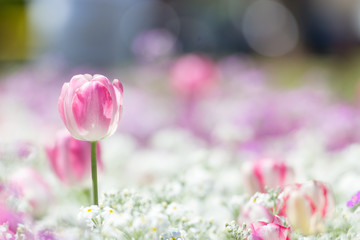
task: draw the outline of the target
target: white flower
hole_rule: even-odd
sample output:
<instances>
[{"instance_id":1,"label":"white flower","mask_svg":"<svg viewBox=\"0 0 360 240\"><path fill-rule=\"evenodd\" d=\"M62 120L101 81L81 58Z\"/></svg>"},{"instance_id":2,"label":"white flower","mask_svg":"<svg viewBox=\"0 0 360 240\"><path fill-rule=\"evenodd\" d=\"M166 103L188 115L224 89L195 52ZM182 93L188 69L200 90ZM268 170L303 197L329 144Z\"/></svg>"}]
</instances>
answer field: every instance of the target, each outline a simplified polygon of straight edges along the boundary
<instances>
[{"instance_id":1,"label":"white flower","mask_svg":"<svg viewBox=\"0 0 360 240\"><path fill-rule=\"evenodd\" d=\"M156 232L157 233L165 231L169 226L170 224L167 216L166 215L156 211L151 211L147 216L148 222L149 220L149 225L151 229L152 232Z\"/></svg>"},{"instance_id":2,"label":"white flower","mask_svg":"<svg viewBox=\"0 0 360 240\"><path fill-rule=\"evenodd\" d=\"M182 218L180 217L184 216L185 209L179 204L175 202L172 203L168 205L166 210L166 214L173 218Z\"/></svg>"},{"instance_id":3,"label":"white flower","mask_svg":"<svg viewBox=\"0 0 360 240\"><path fill-rule=\"evenodd\" d=\"M89 207L81 207L78 216L79 221L84 224L89 228L92 230L96 227L96 225L100 224L100 215L99 217L100 210L98 206L94 205L93 205Z\"/></svg>"},{"instance_id":4,"label":"white flower","mask_svg":"<svg viewBox=\"0 0 360 240\"><path fill-rule=\"evenodd\" d=\"M101 212L100 216L105 219L111 217L112 215L116 215L115 210L112 208L108 207L104 207L101 211Z\"/></svg>"},{"instance_id":5,"label":"white flower","mask_svg":"<svg viewBox=\"0 0 360 240\"><path fill-rule=\"evenodd\" d=\"M3 240L8 240L13 239L13 235L10 232L8 228L8 224L6 223L1 225L0 226L0 239Z\"/></svg>"}]
</instances>

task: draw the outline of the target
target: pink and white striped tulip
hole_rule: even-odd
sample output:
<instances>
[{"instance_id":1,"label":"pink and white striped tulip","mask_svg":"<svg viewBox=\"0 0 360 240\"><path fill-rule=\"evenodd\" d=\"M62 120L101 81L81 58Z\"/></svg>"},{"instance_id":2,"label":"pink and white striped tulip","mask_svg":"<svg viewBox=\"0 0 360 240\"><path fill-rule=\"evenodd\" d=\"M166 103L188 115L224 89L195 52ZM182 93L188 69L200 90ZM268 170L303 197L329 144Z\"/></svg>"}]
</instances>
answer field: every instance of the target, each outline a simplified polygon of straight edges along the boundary
<instances>
[{"instance_id":1,"label":"pink and white striped tulip","mask_svg":"<svg viewBox=\"0 0 360 240\"><path fill-rule=\"evenodd\" d=\"M54 146L46 146L46 152L51 166L53 170L59 179L65 184L74 184L78 183L90 174L91 162L91 152L90 150L91 146L89 142L83 141L78 140L74 138L65 130L58 132L56 138ZM100 144L98 141L97 146L97 162L100 167L102 166Z\"/></svg>"},{"instance_id":2,"label":"pink and white striped tulip","mask_svg":"<svg viewBox=\"0 0 360 240\"><path fill-rule=\"evenodd\" d=\"M123 87L119 80L115 79L112 84L105 76L99 75L90 76L89 74L73 76L69 83L64 83L58 103L58 109L61 117L66 127L74 138L85 141L97 141L105 138L113 134L118 127L121 116L123 104Z\"/></svg>"},{"instance_id":3,"label":"pink and white striped tulip","mask_svg":"<svg viewBox=\"0 0 360 240\"><path fill-rule=\"evenodd\" d=\"M293 169L284 162L280 162L272 159L263 159L253 162L248 162L244 164L243 169L243 178L244 186L249 193L253 194L257 192L265 192L265 187L273 188L277 188L279 185L282 189L286 185L292 183L294 178L294 173Z\"/></svg>"},{"instance_id":4,"label":"pink and white striped tulip","mask_svg":"<svg viewBox=\"0 0 360 240\"><path fill-rule=\"evenodd\" d=\"M9 184L10 188L14 191L17 196L23 198L29 203L32 208L30 211L33 216L38 217L43 216L46 212L47 208L51 202L53 198L50 187L46 182L44 178L33 168L27 167L18 170L10 176L9 180Z\"/></svg>"},{"instance_id":5,"label":"pink and white striped tulip","mask_svg":"<svg viewBox=\"0 0 360 240\"><path fill-rule=\"evenodd\" d=\"M242 208L239 216L237 220L238 224L241 225L244 223L248 224L253 222L260 221L264 221L268 222L272 220L273 216L272 212L266 207L262 204L255 201L250 200L250 201L246 203L244 207Z\"/></svg>"},{"instance_id":6,"label":"pink and white striped tulip","mask_svg":"<svg viewBox=\"0 0 360 240\"><path fill-rule=\"evenodd\" d=\"M296 184L288 186L285 188L282 194L283 202L283 207L280 214L287 217L292 228L303 234L307 235L319 233L325 231L325 221L326 217L329 217L334 210L335 204L333 196L328 186L324 183L312 180L302 184Z\"/></svg>"},{"instance_id":7,"label":"pink and white striped tulip","mask_svg":"<svg viewBox=\"0 0 360 240\"><path fill-rule=\"evenodd\" d=\"M281 219L277 216L273 216L272 220L268 222L259 221L254 223L250 224L250 228L252 231L251 235L251 239L256 240L290 240L290 227L285 227L282 223Z\"/></svg>"},{"instance_id":8,"label":"pink and white striped tulip","mask_svg":"<svg viewBox=\"0 0 360 240\"><path fill-rule=\"evenodd\" d=\"M217 71L215 63L209 58L201 55L191 54L187 54L177 59L173 66L171 70L171 80L173 85L176 90L183 94L189 95L200 94L204 93L210 89L214 84L216 80L217 76Z\"/></svg>"}]
</instances>

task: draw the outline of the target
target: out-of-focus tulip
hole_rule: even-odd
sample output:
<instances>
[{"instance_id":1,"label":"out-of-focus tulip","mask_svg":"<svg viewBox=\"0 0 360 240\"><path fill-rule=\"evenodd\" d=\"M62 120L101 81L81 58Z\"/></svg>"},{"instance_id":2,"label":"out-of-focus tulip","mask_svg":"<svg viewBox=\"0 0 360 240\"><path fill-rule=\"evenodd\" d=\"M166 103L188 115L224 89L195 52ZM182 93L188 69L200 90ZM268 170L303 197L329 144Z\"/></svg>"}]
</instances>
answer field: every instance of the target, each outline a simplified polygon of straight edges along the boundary
<instances>
[{"instance_id":1,"label":"out-of-focus tulip","mask_svg":"<svg viewBox=\"0 0 360 240\"><path fill-rule=\"evenodd\" d=\"M56 138L54 146L47 146L46 151L50 164L53 170L57 176L63 183L68 184L72 184L77 183L84 179L86 176L90 175L91 161L90 143L85 141L81 141L73 138L66 130L58 132ZM100 147L100 143L97 143L97 161L100 167L102 166Z\"/></svg>"},{"instance_id":2,"label":"out-of-focus tulip","mask_svg":"<svg viewBox=\"0 0 360 240\"><path fill-rule=\"evenodd\" d=\"M241 212L238 218L237 222L241 225L244 223L248 224L253 222L260 221L270 222L272 220L273 216L269 209L264 206L263 204L250 200L241 210Z\"/></svg>"},{"instance_id":3,"label":"out-of-focus tulip","mask_svg":"<svg viewBox=\"0 0 360 240\"><path fill-rule=\"evenodd\" d=\"M270 240L274 239L279 240L290 240L289 233L290 235L290 227L287 227L283 226L281 219L277 216L273 216L272 220L270 222L266 222L260 221L250 224L250 227L252 231L251 235L251 239L258 240Z\"/></svg>"},{"instance_id":4,"label":"out-of-focus tulip","mask_svg":"<svg viewBox=\"0 0 360 240\"><path fill-rule=\"evenodd\" d=\"M65 125L73 137L80 140L89 141L97 141L105 138L113 134L117 129L121 117L123 101L123 87L119 80L115 79L112 84L105 76L99 75L93 75L86 74L73 76L70 82L64 84L59 98L58 105L59 112Z\"/></svg>"},{"instance_id":5,"label":"out-of-focus tulip","mask_svg":"<svg viewBox=\"0 0 360 240\"><path fill-rule=\"evenodd\" d=\"M279 187L277 186L283 187L288 184L292 183L294 178L294 172L292 168L285 163L270 159L262 159L255 162L249 162L244 164L243 169L243 178L244 186L250 194L254 194L256 192L265 192L265 187L274 188Z\"/></svg>"},{"instance_id":6,"label":"out-of-focus tulip","mask_svg":"<svg viewBox=\"0 0 360 240\"><path fill-rule=\"evenodd\" d=\"M31 168L23 168L18 170L10 176L9 181L9 185L18 196L24 198L30 205L32 207L31 212L33 216L38 217L44 215L48 207L51 202L52 198L51 190L49 186L39 173L35 169Z\"/></svg>"},{"instance_id":7,"label":"out-of-focus tulip","mask_svg":"<svg viewBox=\"0 0 360 240\"><path fill-rule=\"evenodd\" d=\"M309 181L302 184L296 184L288 186L283 190L282 196L284 204L280 214L287 217L292 228L305 235L313 234L325 231L325 227L324 220L334 211L335 205L333 196L326 184L316 181Z\"/></svg>"},{"instance_id":8,"label":"out-of-focus tulip","mask_svg":"<svg viewBox=\"0 0 360 240\"><path fill-rule=\"evenodd\" d=\"M16 233L17 229L17 225L20 223L22 223L22 219L20 214L12 211L4 205L2 203L0 206L0 225L7 223L8 225L8 233L11 235ZM0 236L1 237L1 234ZM1 239L3 238L0 238Z\"/></svg>"},{"instance_id":9,"label":"out-of-focus tulip","mask_svg":"<svg viewBox=\"0 0 360 240\"><path fill-rule=\"evenodd\" d=\"M171 79L172 83L176 90L183 94L190 95L200 94L204 93L210 89L214 84L216 80L217 76L217 72L215 63L207 57L194 54L188 54L177 59L172 68L171 73Z\"/></svg>"}]
</instances>

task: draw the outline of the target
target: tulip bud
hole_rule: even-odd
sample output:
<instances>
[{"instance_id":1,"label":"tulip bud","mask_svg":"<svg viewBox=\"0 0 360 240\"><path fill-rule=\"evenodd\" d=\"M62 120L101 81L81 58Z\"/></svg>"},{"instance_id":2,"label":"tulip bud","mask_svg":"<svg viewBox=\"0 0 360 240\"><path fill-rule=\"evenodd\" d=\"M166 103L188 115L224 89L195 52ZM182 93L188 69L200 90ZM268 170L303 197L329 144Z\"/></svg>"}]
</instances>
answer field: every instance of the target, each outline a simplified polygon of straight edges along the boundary
<instances>
[{"instance_id":1,"label":"tulip bud","mask_svg":"<svg viewBox=\"0 0 360 240\"><path fill-rule=\"evenodd\" d=\"M74 138L85 141L97 141L112 135L118 127L121 116L123 100L123 87L119 80L115 79L112 84L105 76L99 75L93 75L86 74L84 75L77 75L73 77L69 83L64 83L58 103L58 107L60 115L66 127Z\"/></svg>"},{"instance_id":2,"label":"tulip bud","mask_svg":"<svg viewBox=\"0 0 360 240\"><path fill-rule=\"evenodd\" d=\"M293 229L298 231L303 234L307 235L314 234L325 231L325 218L329 216L334 210L335 206L334 199L327 185L321 182L315 181L309 181L303 184L296 184L288 186L283 190L282 196L284 203L281 211L281 215L284 215L288 220Z\"/></svg>"},{"instance_id":3,"label":"tulip bud","mask_svg":"<svg viewBox=\"0 0 360 240\"><path fill-rule=\"evenodd\" d=\"M79 182L85 178L86 176L90 175L91 161L90 143L85 141L81 141L74 138L66 131L61 131L57 134L54 146L46 146L46 152L52 169L60 180L61 181L66 184L74 184ZM100 149L100 145L98 141L97 146L97 161L99 166L102 166L101 156Z\"/></svg>"},{"instance_id":4,"label":"tulip bud","mask_svg":"<svg viewBox=\"0 0 360 240\"><path fill-rule=\"evenodd\" d=\"M274 239L279 240L290 240L289 233L290 235L290 227L285 227L282 223L281 219L277 216L273 216L272 220L268 222L259 221L254 223L250 224L250 228L252 231L251 235L251 239L266 240Z\"/></svg>"},{"instance_id":5,"label":"tulip bud","mask_svg":"<svg viewBox=\"0 0 360 240\"><path fill-rule=\"evenodd\" d=\"M248 162L244 164L243 169L243 178L244 186L251 195L257 192L265 192L265 187L272 188L277 188L279 185L282 189L286 185L293 182L294 177L294 173L293 169L284 162L280 162L270 159L265 159L254 162Z\"/></svg>"},{"instance_id":6,"label":"tulip bud","mask_svg":"<svg viewBox=\"0 0 360 240\"><path fill-rule=\"evenodd\" d=\"M179 58L175 63L171 71L171 80L173 85L180 93L188 95L201 94L205 92L214 85L217 76L217 72L215 64L212 60L206 57L194 54L189 54Z\"/></svg>"},{"instance_id":7,"label":"tulip bud","mask_svg":"<svg viewBox=\"0 0 360 240\"><path fill-rule=\"evenodd\" d=\"M31 212L35 217L39 217L44 215L52 199L51 191L49 186L42 177L35 169L31 168L23 168L18 170L10 176L9 181L9 185L16 193L20 197L24 198L30 205L32 207Z\"/></svg>"}]
</instances>

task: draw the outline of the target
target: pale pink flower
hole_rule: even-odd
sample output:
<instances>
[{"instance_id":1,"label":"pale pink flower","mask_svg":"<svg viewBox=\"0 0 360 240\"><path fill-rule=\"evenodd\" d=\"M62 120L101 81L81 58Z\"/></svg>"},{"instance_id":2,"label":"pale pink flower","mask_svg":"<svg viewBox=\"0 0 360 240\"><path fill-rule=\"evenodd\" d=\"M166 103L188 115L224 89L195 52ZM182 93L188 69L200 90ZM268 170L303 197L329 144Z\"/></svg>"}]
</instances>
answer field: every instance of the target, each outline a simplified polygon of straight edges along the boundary
<instances>
[{"instance_id":1,"label":"pale pink flower","mask_svg":"<svg viewBox=\"0 0 360 240\"><path fill-rule=\"evenodd\" d=\"M53 170L57 176L63 183L67 184L71 184L78 183L90 174L91 164L91 158L90 143L85 141L81 141L74 138L65 130L58 132L56 138L54 146L47 146L46 151L50 164ZM102 166L100 146L100 143L97 143L97 161L99 166Z\"/></svg>"},{"instance_id":2,"label":"pale pink flower","mask_svg":"<svg viewBox=\"0 0 360 240\"><path fill-rule=\"evenodd\" d=\"M22 223L22 218L20 214L13 211L9 209L6 205L2 204L0 204L0 225L5 224L9 225L8 226L8 230L7 233L11 235L11 236L16 233L18 224L21 223Z\"/></svg>"},{"instance_id":3,"label":"pale pink flower","mask_svg":"<svg viewBox=\"0 0 360 240\"><path fill-rule=\"evenodd\" d=\"M217 71L215 63L209 58L204 56L193 54L189 54L183 56L176 60L171 70L171 79L172 83L176 90L183 94L190 95L202 94L208 91L214 84L216 80L217 76Z\"/></svg>"},{"instance_id":4,"label":"pale pink flower","mask_svg":"<svg viewBox=\"0 0 360 240\"><path fill-rule=\"evenodd\" d=\"M250 224L250 229L252 230L251 237L252 240L290 240L290 227L285 227L282 223L281 219L277 216L273 216L272 220L268 222L260 221Z\"/></svg>"},{"instance_id":5,"label":"pale pink flower","mask_svg":"<svg viewBox=\"0 0 360 240\"><path fill-rule=\"evenodd\" d=\"M30 205L32 209L30 211L35 217L39 217L44 215L47 209L53 198L50 187L46 182L44 178L33 168L27 167L18 170L10 176L9 181L9 185L18 197L25 199Z\"/></svg>"},{"instance_id":6,"label":"pale pink flower","mask_svg":"<svg viewBox=\"0 0 360 240\"><path fill-rule=\"evenodd\" d=\"M241 226L244 223L248 224L253 222L260 221L271 221L273 217L273 215L270 210L262 204L258 202L250 200L241 210L240 214L237 221Z\"/></svg>"},{"instance_id":7,"label":"pale pink flower","mask_svg":"<svg viewBox=\"0 0 360 240\"><path fill-rule=\"evenodd\" d=\"M105 76L99 75L93 75L86 74L84 75L77 75L72 78L69 83L64 83L58 103L58 107L60 115L65 125L73 137L80 140L89 141L97 141L105 138L113 134L117 129L121 117L123 101L123 87L119 80L115 79L112 84Z\"/></svg>"},{"instance_id":8,"label":"pale pink flower","mask_svg":"<svg viewBox=\"0 0 360 240\"><path fill-rule=\"evenodd\" d=\"M244 186L251 195L257 192L265 192L265 187L272 188L277 188L279 185L282 189L286 185L292 183L294 178L294 173L293 169L284 162L280 162L272 159L262 159L257 161L244 163L243 170L243 178Z\"/></svg>"},{"instance_id":9,"label":"pale pink flower","mask_svg":"<svg viewBox=\"0 0 360 240\"><path fill-rule=\"evenodd\" d=\"M325 231L325 219L330 216L333 211L334 211L335 205L333 196L328 186L324 183L312 180L314 181L309 181L302 184L296 184L285 187L285 188L282 194L283 202L283 207L280 214L286 217L293 229L307 235L313 234Z\"/></svg>"}]
</instances>

